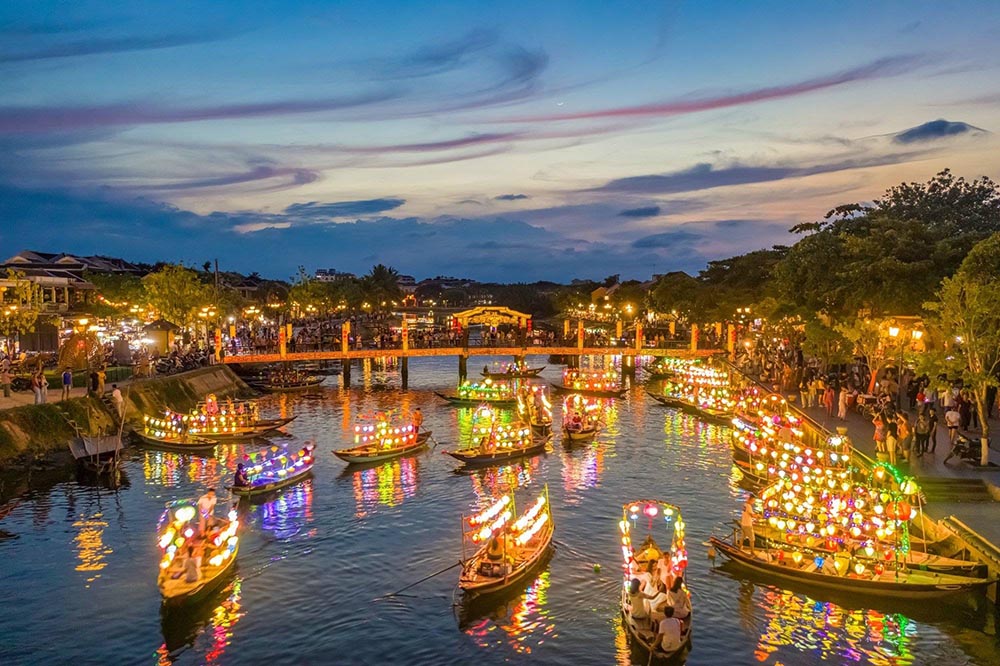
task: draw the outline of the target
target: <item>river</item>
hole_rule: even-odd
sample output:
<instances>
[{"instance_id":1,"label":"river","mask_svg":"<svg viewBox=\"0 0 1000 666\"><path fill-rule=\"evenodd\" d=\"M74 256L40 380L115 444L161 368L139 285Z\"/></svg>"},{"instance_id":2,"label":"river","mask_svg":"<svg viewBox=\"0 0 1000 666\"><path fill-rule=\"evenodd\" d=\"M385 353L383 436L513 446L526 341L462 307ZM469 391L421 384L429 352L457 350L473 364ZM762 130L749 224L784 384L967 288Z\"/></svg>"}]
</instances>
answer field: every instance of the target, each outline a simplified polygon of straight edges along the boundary
<instances>
[{"instance_id":1,"label":"river","mask_svg":"<svg viewBox=\"0 0 1000 666\"><path fill-rule=\"evenodd\" d=\"M355 386L345 391L332 376L318 395L269 395L261 400L265 416L295 415L287 442L314 439L318 444L313 478L242 510L244 525L235 574L211 599L180 614L162 615L157 587L156 523L166 500L199 495L208 486L223 490L242 451L259 445L223 445L208 459L136 448L129 449L123 471L128 484L116 490L79 483L71 469L35 483L0 525L0 664L463 664L646 664L646 656L630 652L619 619L620 560L617 527L624 501L655 497L681 506L686 521L695 625L689 664L952 664L1000 664L995 609L981 596L947 603L891 604L876 609L850 598L812 597L770 584L708 559L705 543L711 534L726 535L746 496L733 482L726 429L659 406L637 385L610 409L607 428L594 444L566 448L556 440L551 453L497 470L456 475L457 461L440 453L467 433L472 412L447 406L432 392L454 390L458 363L453 359L415 359L410 361L410 391L385 390L383 385L398 386L399 374L374 367L354 372ZM458 568L432 578L396 598L375 599L457 562L461 555L460 520L509 484L518 485L517 502L523 507L548 484L555 526L555 551L531 583L486 608L455 606ZM361 470L348 469L330 450L350 445L355 416L377 409L420 406L439 446L425 453ZM542 378L559 381L561 366L549 365ZM529 357L530 365L545 364L545 357Z\"/></svg>"}]
</instances>

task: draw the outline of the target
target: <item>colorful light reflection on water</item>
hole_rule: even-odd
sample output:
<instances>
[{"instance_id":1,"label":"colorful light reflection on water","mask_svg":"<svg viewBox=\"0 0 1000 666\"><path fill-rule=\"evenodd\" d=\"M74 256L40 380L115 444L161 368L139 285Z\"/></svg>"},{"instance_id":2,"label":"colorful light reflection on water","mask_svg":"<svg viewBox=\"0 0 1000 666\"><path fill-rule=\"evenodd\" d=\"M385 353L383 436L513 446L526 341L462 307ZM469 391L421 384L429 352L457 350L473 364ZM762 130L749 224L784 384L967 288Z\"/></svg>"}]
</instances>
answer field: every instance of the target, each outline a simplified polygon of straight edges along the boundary
<instances>
[{"instance_id":1,"label":"colorful light reflection on water","mask_svg":"<svg viewBox=\"0 0 1000 666\"><path fill-rule=\"evenodd\" d=\"M464 632L468 635L481 647L492 647L504 644L516 654L525 655L531 654L534 648L544 643L547 638L555 636L555 623L546 609L547 591L551 583L548 570L539 574L525 590L514 599L496 606L484 617L465 622Z\"/></svg>"}]
</instances>

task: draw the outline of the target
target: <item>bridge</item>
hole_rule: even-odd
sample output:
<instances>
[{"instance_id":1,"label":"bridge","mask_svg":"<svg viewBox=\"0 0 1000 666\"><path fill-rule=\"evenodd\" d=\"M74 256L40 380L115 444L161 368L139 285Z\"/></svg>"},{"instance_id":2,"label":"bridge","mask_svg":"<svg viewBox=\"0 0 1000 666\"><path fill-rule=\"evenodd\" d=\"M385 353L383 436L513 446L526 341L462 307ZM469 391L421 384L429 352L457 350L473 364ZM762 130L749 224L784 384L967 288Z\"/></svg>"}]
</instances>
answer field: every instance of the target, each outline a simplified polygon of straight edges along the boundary
<instances>
[{"instance_id":1,"label":"bridge","mask_svg":"<svg viewBox=\"0 0 1000 666\"><path fill-rule=\"evenodd\" d=\"M400 360L401 381L405 389L408 382L408 358L457 357L460 378L466 378L468 358L478 356L509 356L516 360L522 360L525 356L543 354L572 357L589 356L623 356L622 374L630 374L635 372L635 357L640 356L688 358L706 358L727 352L721 349L687 349L655 347L621 346L596 347L590 346L478 346L411 348L405 344L399 347L350 349L345 346L339 349L293 352L282 350L266 353L250 353L224 356L222 360L224 364L269 364L283 362L339 361L343 363L343 375L345 386L350 384L350 362L357 359L396 358Z\"/></svg>"}]
</instances>

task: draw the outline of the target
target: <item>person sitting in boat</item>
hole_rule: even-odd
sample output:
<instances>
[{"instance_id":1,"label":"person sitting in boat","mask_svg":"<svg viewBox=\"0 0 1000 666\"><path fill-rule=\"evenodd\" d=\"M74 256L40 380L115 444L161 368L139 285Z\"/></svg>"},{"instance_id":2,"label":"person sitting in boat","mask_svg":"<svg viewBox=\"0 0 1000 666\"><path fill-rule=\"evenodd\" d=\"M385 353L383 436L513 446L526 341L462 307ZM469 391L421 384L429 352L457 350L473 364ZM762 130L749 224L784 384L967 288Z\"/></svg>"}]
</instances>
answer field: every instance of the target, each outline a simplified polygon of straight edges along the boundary
<instances>
[{"instance_id":1,"label":"person sitting in boat","mask_svg":"<svg viewBox=\"0 0 1000 666\"><path fill-rule=\"evenodd\" d=\"M684 622L690 616L691 612L690 598L688 593L684 588L684 582L682 576L677 576L667 592L667 604L674 609L674 617Z\"/></svg>"},{"instance_id":2,"label":"person sitting in boat","mask_svg":"<svg viewBox=\"0 0 1000 666\"><path fill-rule=\"evenodd\" d=\"M628 596L628 600L631 616L635 620L650 620L650 601L654 599L656 595L651 595L642 591L642 582L637 578L632 578L629 585Z\"/></svg>"},{"instance_id":3,"label":"person sitting in boat","mask_svg":"<svg viewBox=\"0 0 1000 666\"><path fill-rule=\"evenodd\" d=\"M658 579L664 583L668 587L672 585L671 577L672 577L670 554L664 551L659 558L656 565L656 574Z\"/></svg>"},{"instance_id":4,"label":"person sitting in boat","mask_svg":"<svg viewBox=\"0 0 1000 666\"><path fill-rule=\"evenodd\" d=\"M504 553L503 545L499 539L495 536L492 536L487 546L487 557L489 560L498 562L502 561Z\"/></svg>"},{"instance_id":5,"label":"person sitting in boat","mask_svg":"<svg viewBox=\"0 0 1000 666\"><path fill-rule=\"evenodd\" d=\"M214 511L217 500L214 488L209 488L199 499L197 504L199 516L199 531L204 535L207 529L214 523Z\"/></svg>"},{"instance_id":6,"label":"person sitting in boat","mask_svg":"<svg viewBox=\"0 0 1000 666\"><path fill-rule=\"evenodd\" d=\"M200 566L200 558L195 557L195 547L192 545L188 547L187 557L184 562L183 569L184 581L187 583L197 583L200 579L201 575Z\"/></svg>"},{"instance_id":7,"label":"person sitting in boat","mask_svg":"<svg viewBox=\"0 0 1000 666\"><path fill-rule=\"evenodd\" d=\"M237 467L234 478L234 486L242 488L248 487L250 484L248 476L246 473L244 465L241 462Z\"/></svg>"},{"instance_id":8,"label":"person sitting in boat","mask_svg":"<svg viewBox=\"0 0 1000 666\"><path fill-rule=\"evenodd\" d=\"M663 609L664 618L660 621L658 634L653 645L658 645L663 652L668 653L673 653L680 649L683 644L682 640L683 628L680 620L674 616L675 609L671 606L665 606Z\"/></svg>"}]
</instances>

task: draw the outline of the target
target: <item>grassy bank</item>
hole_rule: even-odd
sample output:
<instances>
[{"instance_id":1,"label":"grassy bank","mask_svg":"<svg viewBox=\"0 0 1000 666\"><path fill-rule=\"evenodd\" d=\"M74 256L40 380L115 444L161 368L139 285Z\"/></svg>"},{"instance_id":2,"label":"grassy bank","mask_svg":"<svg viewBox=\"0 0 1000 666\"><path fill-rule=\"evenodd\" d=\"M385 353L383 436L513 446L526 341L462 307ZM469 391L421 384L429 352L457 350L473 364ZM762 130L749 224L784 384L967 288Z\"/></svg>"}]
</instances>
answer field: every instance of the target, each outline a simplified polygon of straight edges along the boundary
<instances>
[{"instance_id":1,"label":"grassy bank","mask_svg":"<svg viewBox=\"0 0 1000 666\"><path fill-rule=\"evenodd\" d=\"M0 468L14 466L65 452L67 444L76 434L68 420L75 421L85 434L94 435L113 428L113 419L106 405L97 398L88 397L40 405L28 405L0 411ZM225 366L217 365L167 377L137 380L128 385L123 392L126 402L126 422L141 423L143 415L158 413L168 408L187 412L209 393L214 393L219 397L249 397L253 392Z\"/></svg>"}]
</instances>

